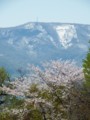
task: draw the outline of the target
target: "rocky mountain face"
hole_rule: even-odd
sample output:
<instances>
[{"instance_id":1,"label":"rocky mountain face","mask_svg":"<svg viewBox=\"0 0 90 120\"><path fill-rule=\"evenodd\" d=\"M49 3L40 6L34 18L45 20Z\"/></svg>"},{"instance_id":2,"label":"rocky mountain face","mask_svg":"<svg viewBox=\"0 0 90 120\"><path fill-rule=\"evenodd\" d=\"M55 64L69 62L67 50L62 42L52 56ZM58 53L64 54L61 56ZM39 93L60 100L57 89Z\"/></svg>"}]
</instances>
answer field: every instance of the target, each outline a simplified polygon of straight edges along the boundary
<instances>
[{"instance_id":1,"label":"rocky mountain face","mask_svg":"<svg viewBox=\"0 0 90 120\"><path fill-rule=\"evenodd\" d=\"M88 49L88 42L90 39L90 25L75 24L61 23L29 23L15 27L9 28L0 28L0 66L3 66L7 68L11 73L15 73L15 70L22 67L22 68L26 68L27 65L30 64L40 65L43 62L51 60L55 60L59 59L66 60L75 60L79 66L80 65L82 64L82 60L85 56L86 53Z\"/></svg>"}]
</instances>

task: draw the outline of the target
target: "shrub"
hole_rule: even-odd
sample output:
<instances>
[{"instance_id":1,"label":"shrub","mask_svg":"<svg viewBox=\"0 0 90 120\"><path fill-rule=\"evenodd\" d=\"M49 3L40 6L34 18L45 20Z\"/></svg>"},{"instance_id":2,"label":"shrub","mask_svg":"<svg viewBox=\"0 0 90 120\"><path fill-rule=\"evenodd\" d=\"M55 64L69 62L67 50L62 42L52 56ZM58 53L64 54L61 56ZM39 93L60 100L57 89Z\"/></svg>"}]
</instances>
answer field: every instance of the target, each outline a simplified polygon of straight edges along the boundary
<instances>
[{"instance_id":1,"label":"shrub","mask_svg":"<svg viewBox=\"0 0 90 120\"><path fill-rule=\"evenodd\" d=\"M6 81L10 80L10 76L4 67L1 67L0 70L0 84L2 87L2 84Z\"/></svg>"}]
</instances>

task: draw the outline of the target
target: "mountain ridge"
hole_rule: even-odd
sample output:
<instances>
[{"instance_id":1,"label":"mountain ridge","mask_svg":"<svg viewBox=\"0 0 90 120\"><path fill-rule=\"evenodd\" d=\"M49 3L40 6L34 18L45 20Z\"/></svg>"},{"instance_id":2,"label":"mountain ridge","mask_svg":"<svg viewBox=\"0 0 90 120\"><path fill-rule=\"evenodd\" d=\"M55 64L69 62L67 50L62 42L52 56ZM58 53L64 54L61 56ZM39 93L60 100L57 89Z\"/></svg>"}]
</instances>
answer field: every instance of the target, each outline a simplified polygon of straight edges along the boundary
<instances>
[{"instance_id":1,"label":"mountain ridge","mask_svg":"<svg viewBox=\"0 0 90 120\"><path fill-rule=\"evenodd\" d=\"M80 25L90 26L90 24L84 23L75 23L63 22L34 22L30 21L32 22L28 22L17 25L6 27L0 27L0 29L8 29L12 28L10 29L18 27L31 23L36 23L43 24L41 23L46 24L67 24Z\"/></svg>"},{"instance_id":2,"label":"mountain ridge","mask_svg":"<svg viewBox=\"0 0 90 120\"><path fill-rule=\"evenodd\" d=\"M39 65L43 62L47 61L60 59L65 60L74 60L79 64L77 65L81 65L82 60L85 56L88 49L88 42L90 38L90 25L63 23L52 23L34 22L30 22L25 24L24 24L17 27L4 28L0 28L0 66L2 66L6 67L10 71L14 71L19 68L22 67L29 65L27 64L32 64Z\"/></svg>"}]
</instances>

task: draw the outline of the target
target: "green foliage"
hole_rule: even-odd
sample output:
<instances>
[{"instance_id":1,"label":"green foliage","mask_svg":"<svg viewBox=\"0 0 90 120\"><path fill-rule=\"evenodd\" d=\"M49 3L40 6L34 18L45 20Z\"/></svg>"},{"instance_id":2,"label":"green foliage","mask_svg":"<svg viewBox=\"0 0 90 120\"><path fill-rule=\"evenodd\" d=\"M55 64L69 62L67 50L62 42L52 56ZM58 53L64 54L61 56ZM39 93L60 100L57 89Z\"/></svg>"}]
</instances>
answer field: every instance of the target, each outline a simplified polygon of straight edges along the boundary
<instances>
[{"instance_id":1,"label":"green foliage","mask_svg":"<svg viewBox=\"0 0 90 120\"><path fill-rule=\"evenodd\" d=\"M30 91L32 94L32 90L34 94L35 93L38 95L33 94L33 97L29 97L32 99L32 102L28 104L26 108L31 112L31 111L35 112L35 110L37 111L38 109L38 112L36 112L39 116L41 113L42 118L41 120L43 120L44 117L45 119L46 120L59 120L61 118L66 119L67 117L67 112L63 105L64 105L63 93L65 89L65 87L60 85L60 86L52 84L52 83L50 84L49 82L49 86L46 88L41 88L37 89L38 87L38 86L36 87L37 86L33 84L32 86L34 86L34 87L30 87L29 93ZM33 117L38 116L34 114L31 114L34 115ZM27 115L30 117L32 116L29 114ZM29 118L27 119L29 120ZM34 117L33 119L35 119ZM33 88L35 89L32 89Z\"/></svg>"},{"instance_id":2,"label":"green foliage","mask_svg":"<svg viewBox=\"0 0 90 120\"><path fill-rule=\"evenodd\" d=\"M37 114L40 115L40 114L42 115L42 119L40 120L43 120L44 115L46 119L44 120L58 120L62 119L67 120L89 120L90 118L90 94L88 93L87 93L86 89L82 86L74 82L71 85L67 86L56 85L51 83L50 85L50 82L48 88L39 89L37 92L37 96L32 97L33 102L29 103L27 106L28 111L30 111L30 114L29 112L28 117L32 116L32 118L38 115L33 114L31 113L36 112L33 110L38 110ZM35 100L36 98L37 102L35 104ZM30 119L29 117L28 120ZM39 101L40 100L42 101Z\"/></svg>"},{"instance_id":3,"label":"green foliage","mask_svg":"<svg viewBox=\"0 0 90 120\"><path fill-rule=\"evenodd\" d=\"M4 67L1 67L0 70L0 83L1 87L2 85L5 81L10 80L10 76Z\"/></svg>"},{"instance_id":4,"label":"green foliage","mask_svg":"<svg viewBox=\"0 0 90 120\"><path fill-rule=\"evenodd\" d=\"M85 86L88 88L90 88L90 47L89 50L85 59L83 62L83 69L85 80Z\"/></svg>"},{"instance_id":5,"label":"green foliage","mask_svg":"<svg viewBox=\"0 0 90 120\"><path fill-rule=\"evenodd\" d=\"M41 89L40 91L39 89L38 96L38 97L42 97L40 98L50 101L52 99L52 95L48 89Z\"/></svg>"},{"instance_id":6,"label":"green foliage","mask_svg":"<svg viewBox=\"0 0 90 120\"><path fill-rule=\"evenodd\" d=\"M4 111L5 112L0 112L0 120L18 120L18 115L12 114L8 112Z\"/></svg>"},{"instance_id":7,"label":"green foliage","mask_svg":"<svg viewBox=\"0 0 90 120\"><path fill-rule=\"evenodd\" d=\"M78 86L73 83L73 86L67 91L68 95L67 100L68 110L67 108L68 112L67 110L68 114L68 120L90 120L90 95L87 91L85 87L81 86L78 85Z\"/></svg>"},{"instance_id":8,"label":"green foliage","mask_svg":"<svg viewBox=\"0 0 90 120\"><path fill-rule=\"evenodd\" d=\"M30 93L34 93L38 91L39 89L38 90L38 85L36 84L32 84L30 87L29 91Z\"/></svg>"},{"instance_id":9,"label":"green foliage","mask_svg":"<svg viewBox=\"0 0 90 120\"><path fill-rule=\"evenodd\" d=\"M16 96L13 96L8 99L9 106L10 110L12 108L20 109L18 108L23 108L24 104L24 99L17 98Z\"/></svg>"},{"instance_id":10,"label":"green foliage","mask_svg":"<svg viewBox=\"0 0 90 120\"><path fill-rule=\"evenodd\" d=\"M24 114L23 120L43 120L41 113L38 109L34 109L30 111L28 111L28 112Z\"/></svg>"}]
</instances>

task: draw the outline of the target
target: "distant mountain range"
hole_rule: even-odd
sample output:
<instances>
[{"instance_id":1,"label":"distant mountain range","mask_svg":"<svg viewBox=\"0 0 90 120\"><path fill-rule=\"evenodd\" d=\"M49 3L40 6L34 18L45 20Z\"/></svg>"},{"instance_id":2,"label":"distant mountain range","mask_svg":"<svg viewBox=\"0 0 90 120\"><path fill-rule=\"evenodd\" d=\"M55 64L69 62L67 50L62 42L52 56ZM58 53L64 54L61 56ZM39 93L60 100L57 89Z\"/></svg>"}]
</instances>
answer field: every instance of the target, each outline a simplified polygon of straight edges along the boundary
<instances>
[{"instance_id":1,"label":"distant mountain range","mask_svg":"<svg viewBox=\"0 0 90 120\"><path fill-rule=\"evenodd\" d=\"M9 28L0 28L0 66L3 66L7 68L11 73L15 73L15 69L16 70L21 67L24 68L30 63L31 64L39 65L43 62L51 60L55 60L59 59L66 60L75 60L79 66L80 64L81 66L82 59L84 58L86 53L88 49L88 42L90 39L90 25L75 24L65 23L38 23L31 22L33 23L29 23L15 27Z\"/></svg>"}]
</instances>

